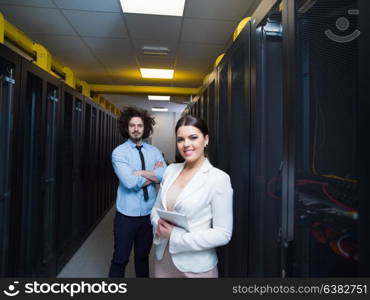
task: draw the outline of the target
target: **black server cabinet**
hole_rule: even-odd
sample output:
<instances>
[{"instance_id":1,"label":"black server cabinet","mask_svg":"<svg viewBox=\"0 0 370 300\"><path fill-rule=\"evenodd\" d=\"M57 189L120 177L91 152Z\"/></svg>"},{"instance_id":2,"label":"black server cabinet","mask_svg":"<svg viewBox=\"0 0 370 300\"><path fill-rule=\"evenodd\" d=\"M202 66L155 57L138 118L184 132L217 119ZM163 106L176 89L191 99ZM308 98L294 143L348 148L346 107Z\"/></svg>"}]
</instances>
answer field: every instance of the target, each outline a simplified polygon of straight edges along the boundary
<instances>
[{"instance_id":1,"label":"black server cabinet","mask_svg":"<svg viewBox=\"0 0 370 300\"><path fill-rule=\"evenodd\" d=\"M198 99L194 104L194 112L193 112L195 117L199 117L199 103L200 99L198 97Z\"/></svg>"},{"instance_id":2,"label":"black server cabinet","mask_svg":"<svg viewBox=\"0 0 370 300\"><path fill-rule=\"evenodd\" d=\"M211 81L203 95L207 95L209 105L203 106L207 109L205 113L210 130L211 139L209 149L211 160L215 166L229 174L234 191L234 227L232 241L226 246L218 249L220 261L219 270L221 276L245 276L247 271L248 247L248 200L250 180L250 93L250 29L248 25L240 34L217 67L217 74L215 79Z\"/></svg>"},{"instance_id":3,"label":"black server cabinet","mask_svg":"<svg viewBox=\"0 0 370 300\"><path fill-rule=\"evenodd\" d=\"M222 62L224 69L221 65L220 80L220 112L219 110L221 137L224 139L219 144L220 148L222 147L220 158L225 157L222 161L222 166L231 177L231 181L234 191L234 221L233 236L231 241L227 247L228 252L227 267L225 270L225 276L238 277L246 276L247 264L248 242L248 234L254 234L248 231L250 228L248 224L249 207L250 163L250 56L249 52L250 48L250 26L247 25L234 42L227 54Z\"/></svg>"},{"instance_id":4,"label":"black server cabinet","mask_svg":"<svg viewBox=\"0 0 370 300\"><path fill-rule=\"evenodd\" d=\"M228 81L229 66L226 54L224 58L221 62L217 70L218 74L217 73L218 80L217 91L219 102L218 100L217 120L218 128L217 132L218 132L219 141L217 145L218 161L216 166L221 169L227 173L229 173L229 155L230 135L229 137L230 129L230 110L228 97L229 93L229 79Z\"/></svg>"},{"instance_id":5,"label":"black server cabinet","mask_svg":"<svg viewBox=\"0 0 370 300\"><path fill-rule=\"evenodd\" d=\"M13 254L12 247L15 238L13 225L16 208L14 201L14 195L12 187L14 174L12 171L12 162L14 158L14 154L13 143L15 142L14 131L13 117L16 112L16 103L18 102L20 78L20 59L14 54L3 46L0 46L0 167L0 247L1 251L0 262L0 276L14 273L14 264L17 259Z\"/></svg>"},{"instance_id":6,"label":"black server cabinet","mask_svg":"<svg viewBox=\"0 0 370 300\"><path fill-rule=\"evenodd\" d=\"M84 138L83 149L84 157L88 158L83 160L82 177L82 184L85 189L82 195L83 218L82 221L82 236L89 230L90 221L89 217L90 215L92 201L90 203L92 186L90 179L91 170L89 168L89 164L91 161L91 155L92 149L90 141L91 141L92 130L91 126L92 114L92 107L90 103L85 99L84 104L85 108L84 129Z\"/></svg>"},{"instance_id":7,"label":"black server cabinet","mask_svg":"<svg viewBox=\"0 0 370 300\"><path fill-rule=\"evenodd\" d=\"M217 70L217 77L218 83L217 88L218 100L218 106L216 118L217 120L217 125L218 143L215 145L218 156L215 165L217 167L229 174L230 169L229 162L229 147L230 143L229 134L229 120L230 122L229 113L229 100L228 102L229 88L228 78L229 68L227 57L226 54L224 58L221 62ZM228 247L221 247L217 249L219 260L218 268L220 276L224 277L228 276L229 270L229 255ZM210 145L211 150L212 145Z\"/></svg>"},{"instance_id":8,"label":"black server cabinet","mask_svg":"<svg viewBox=\"0 0 370 300\"><path fill-rule=\"evenodd\" d=\"M84 127L84 139L83 148L84 158L82 162L83 166L82 171L82 184L84 188L84 192L82 194L82 211L83 215L82 222L82 237L86 234L93 223L92 217L91 219L92 213L93 197L92 193L93 189L93 157L94 149L92 141L92 137L95 131L93 127L93 116L92 118L93 104L89 100L85 98L84 101L85 110Z\"/></svg>"},{"instance_id":9,"label":"black server cabinet","mask_svg":"<svg viewBox=\"0 0 370 300\"><path fill-rule=\"evenodd\" d=\"M90 200L91 214L89 221L90 227L95 223L97 214L97 204L99 199L98 196L98 158L98 136L99 132L98 127L98 114L99 108L95 105L92 106L91 121L91 136L90 143L91 147L90 152L91 158L89 166L90 174L90 180L91 184L90 197L89 202Z\"/></svg>"},{"instance_id":10,"label":"black server cabinet","mask_svg":"<svg viewBox=\"0 0 370 300\"><path fill-rule=\"evenodd\" d=\"M203 92L199 99L200 100L199 104L200 114L199 112L199 116L207 125L207 113L208 95L208 91L206 87L203 91Z\"/></svg>"},{"instance_id":11,"label":"black server cabinet","mask_svg":"<svg viewBox=\"0 0 370 300\"><path fill-rule=\"evenodd\" d=\"M252 35L251 50L251 76L252 80L251 127L251 183L249 212L249 230L248 277L281 277L280 253L281 241L280 237L282 202L281 187L282 183L281 164L283 157L283 121L282 72L283 68L282 59L282 35L283 35L281 15L278 8L279 2L274 6L261 14L260 21L251 24Z\"/></svg>"},{"instance_id":12,"label":"black server cabinet","mask_svg":"<svg viewBox=\"0 0 370 300\"><path fill-rule=\"evenodd\" d=\"M58 270L59 272L77 248L81 241L82 235L82 222L84 214L82 202L83 181L82 174L82 163L84 158L83 147L84 138L83 131L83 115L84 109L82 95L65 84L61 82L61 94L63 109L63 128L61 138L61 147L60 161L61 187L58 199L56 230L57 242Z\"/></svg>"},{"instance_id":13,"label":"black server cabinet","mask_svg":"<svg viewBox=\"0 0 370 300\"><path fill-rule=\"evenodd\" d=\"M103 212L105 211L108 203L109 197L109 175L108 168L109 158L108 154L110 147L110 117L109 113L106 112L106 117L105 124L106 132L104 146L104 197Z\"/></svg>"},{"instance_id":14,"label":"black server cabinet","mask_svg":"<svg viewBox=\"0 0 370 300\"><path fill-rule=\"evenodd\" d=\"M83 166L83 162L85 158L85 153L83 152L84 130L84 107L83 98L80 94L75 96L74 100L73 123L73 172L73 205L72 205L73 234L72 232L73 239L79 240L83 236L81 230L83 226L82 222L85 208L83 207L82 203L84 187L83 186L83 172L82 174Z\"/></svg>"},{"instance_id":15,"label":"black server cabinet","mask_svg":"<svg viewBox=\"0 0 370 300\"><path fill-rule=\"evenodd\" d=\"M105 139L106 129L104 125L105 125L105 119L106 115L105 111L101 110L99 112L99 126L98 155L98 203L97 207L98 207L97 213L98 213L97 217L98 217L103 214L104 208L104 169L105 163L104 159L105 151Z\"/></svg>"},{"instance_id":16,"label":"black server cabinet","mask_svg":"<svg viewBox=\"0 0 370 300\"><path fill-rule=\"evenodd\" d=\"M207 127L209 127L208 118L208 87L203 91L202 96L201 98L202 100L201 104L202 108L202 118L207 125Z\"/></svg>"},{"instance_id":17,"label":"black server cabinet","mask_svg":"<svg viewBox=\"0 0 370 300\"><path fill-rule=\"evenodd\" d=\"M21 201L21 215L19 243L19 263L18 275L27 276L51 276L56 274L56 249L54 237L55 212L56 198L57 142L56 137L58 133L60 121L59 86L58 80L27 61L22 59L21 99L17 119L17 124L21 129L18 139L17 146L22 150L14 168L19 168L23 171L19 178L20 198L15 201Z\"/></svg>"},{"instance_id":18,"label":"black server cabinet","mask_svg":"<svg viewBox=\"0 0 370 300\"><path fill-rule=\"evenodd\" d=\"M209 145L207 149L207 152L208 158L213 165L217 160L217 145L218 141L217 136L218 136L217 132L216 115L217 104L215 94L215 80L213 80L209 85L207 89L208 91L207 111L206 109L207 117L207 122L209 133Z\"/></svg>"},{"instance_id":19,"label":"black server cabinet","mask_svg":"<svg viewBox=\"0 0 370 300\"><path fill-rule=\"evenodd\" d=\"M57 259L58 272L65 265L72 253L73 246L72 233L72 223L71 219L73 195L72 186L73 188L73 132L72 128L73 112L73 95L71 90L67 88L66 91L62 85L61 95L63 108L63 124L61 152L60 162L62 162L61 167L61 188L58 199L57 212L57 222L56 226L57 230L56 236L57 240L57 254L58 260Z\"/></svg>"},{"instance_id":20,"label":"black server cabinet","mask_svg":"<svg viewBox=\"0 0 370 300\"><path fill-rule=\"evenodd\" d=\"M108 203L106 209L110 208L115 199L115 189L117 185L117 181L114 179L116 178L111 161L111 154L114 148L116 147L114 139L115 137L115 119L113 115L111 115L110 120L110 146L109 150L107 154L107 166L108 170L109 186L109 198Z\"/></svg>"},{"instance_id":21,"label":"black server cabinet","mask_svg":"<svg viewBox=\"0 0 370 300\"><path fill-rule=\"evenodd\" d=\"M288 25L295 38L292 49L295 59L294 79L290 82L296 87L294 91L296 120L294 130L295 183L294 187L294 201L288 216L294 235L288 236L289 242L290 260L287 265L287 271L290 276L321 277L353 277L358 275L360 261L359 250L365 241L361 240L358 233L361 214L358 195L359 183L362 179L359 175L358 170L361 163L357 155L359 125L358 114L361 109L358 102L359 92L358 82L361 75L358 70L359 48L359 33L358 21L360 13L358 5L359 1L349 0L319 1L308 7L290 4L286 17L289 21Z\"/></svg>"},{"instance_id":22,"label":"black server cabinet","mask_svg":"<svg viewBox=\"0 0 370 300\"><path fill-rule=\"evenodd\" d=\"M361 245L359 252L360 263L358 276L365 277L370 277L370 267L370 235L369 231L370 225L370 204L369 197L370 167L370 159L369 155L370 151L369 134L369 125L370 105L368 99L369 92L368 85L368 78L370 78L370 72L368 50L370 46L370 20L366 14L361 14L359 18L358 24L361 35L358 42L359 51L358 54L358 69L359 79L358 84L359 88L358 101L359 108L358 123L358 127L357 152L359 165L358 169L358 173L360 177L358 197L359 201L359 210L361 214L359 220L359 238ZM365 0L358 1L358 8L360 12L366 12L370 11L370 2Z\"/></svg>"}]
</instances>

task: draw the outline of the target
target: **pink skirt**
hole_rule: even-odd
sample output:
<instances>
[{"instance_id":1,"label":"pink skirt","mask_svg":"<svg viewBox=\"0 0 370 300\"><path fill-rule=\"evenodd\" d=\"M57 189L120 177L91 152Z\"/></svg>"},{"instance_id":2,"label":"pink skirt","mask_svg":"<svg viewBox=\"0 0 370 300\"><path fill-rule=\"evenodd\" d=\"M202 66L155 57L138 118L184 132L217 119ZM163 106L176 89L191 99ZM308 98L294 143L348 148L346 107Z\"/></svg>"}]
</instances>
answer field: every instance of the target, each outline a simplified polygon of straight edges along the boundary
<instances>
[{"instance_id":1,"label":"pink skirt","mask_svg":"<svg viewBox=\"0 0 370 300\"><path fill-rule=\"evenodd\" d=\"M160 261L155 258L154 269L154 277L157 278L218 278L218 270L216 265L212 270L205 272L198 273L188 272L180 272L177 268L173 263L171 256L168 249L168 244L164 252L163 258Z\"/></svg>"}]
</instances>

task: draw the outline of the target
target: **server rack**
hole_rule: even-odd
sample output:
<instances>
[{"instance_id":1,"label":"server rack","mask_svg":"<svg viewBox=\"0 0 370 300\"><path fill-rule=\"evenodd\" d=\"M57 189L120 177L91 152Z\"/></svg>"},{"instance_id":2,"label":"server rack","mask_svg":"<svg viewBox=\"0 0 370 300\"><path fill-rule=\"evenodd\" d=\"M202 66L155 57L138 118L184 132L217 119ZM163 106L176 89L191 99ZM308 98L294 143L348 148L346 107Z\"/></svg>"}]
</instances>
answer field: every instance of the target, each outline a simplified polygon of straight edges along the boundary
<instances>
[{"instance_id":1,"label":"server rack","mask_svg":"<svg viewBox=\"0 0 370 300\"><path fill-rule=\"evenodd\" d=\"M211 162L231 175L235 195L234 204L237 208L235 212L233 239L226 249L220 249L220 275L225 276L277 277L363 276L369 274L370 248L369 229L369 190L366 183L369 177L368 143L367 120L370 113L364 76L368 71L365 67L365 51L369 38L362 34L347 42L342 39L338 42L332 39L329 30L342 35L356 31L368 32L368 21L363 13L370 4L363 0L313 1L284 1L264 0L259 6L239 38L234 43L216 69L217 77L202 88L203 102L207 93L209 104L201 106L208 111L199 112L200 101L192 103L185 112L206 118L209 125L213 114L216 126L209 133L217 137L216 158ZM244 69L249 75L242 80L251 93L240 94L237 78L241 76L237 70L249 59L251 63ZM249 144L244 152L236 150L238 135L232 135L235 127ZM240 54L235 49L248 31L251 41ZM237 162L245 158L243 179L237 180ZM241 115L237 104L240 99L245 106L244 111L251 111ZM243 246L243 250L232 248L234 239ZM215 95L211 96L210 84L215 83ZM211 113L213 99L215 112ZM214 144L210 142L210 153Z\"/></svg>"},{"instance_id":2,"label":"server rack","mask_svg":"<svg viewBox=\"0 0 370 300\"><path fill-rule=\"evenodd\" d=\"M364 269L362 259L369 255L359 256L361 249L369 243L369 238L359 235L359 221L366 224L362 219L361 203L368 200L359 196L359 185L363 180L358 171L363 162L359 160L358 149L361 145L358 136L361 126L359 122L359 112L364 110L359 101L359 80L363 76L359 71L359 43L362 38L357 36L360 15L359 6L361 1L339 0L327 2L318 2L309 7L295 3L287 3L288 7L286 15L288 29L291 35L286 48L295 59L286 77L295 88L287 96L297 117L291 127L293 139L289 141L292 154L291 158L294 178L294 185L287 186L291 191L287 197L289 202L288 211L287 252L291 254L290 259L286 261L286 269L289 276L321 277L353 277L361 274L360 269Z\"/></svg>"},{"instance_id":3,"label":"server rack","mask_svg":"<svg viewBox=\"0 0 370 300\"><path fill-rule=\"evenodd\" d=\"M104 187L103 183L104 179L104 160L105 132L105 126L104 128L105 120L105 115L104 113L101 109L99 112L99 127L98 154L98 198L98 215L100 215L103 211L104 207L103 203L104 195Z\"/></svg>"},{"instance_id":4,"label":"server rack","mask_svg":"<svg viewBox=\"0 0 370 300\"><path fill-rule=\"evenodd\" d=\"M17 108L16 106L19 95L20 73L20 58L3 47L0 47L0 142L0 198L0 247L2 250L0 258L0 274L9 273L10 275L13 271L13 267L10 262L14 260L13 255L14 229L13 225L14 219L15 203L11 200L13 196L13 187L16 177L12 176L12 165L11 163L14 158L14 153L16 149L13 146L16 129L14 125L14 115Z\"/></svg>"},{"instance_id":5,"label":"server rack","mask_svg":"<svg viewBox=\"0 0 370 300\"><path fill-rule=\"evenodd\" d=\"M217 103L215 97L215 79L213 79L211 83L209 85L207 89L208 90L208 94L207 109L206 108L207 116L207 123L209 132L211 133L209 137L209 144L213 146L208 147L207 152L208 157L211 163L215 163L217 160L217 146L216 148L217 142L217 136L215 133L217 129L217 125L215 115L216 115Z\"/></svg>"},{"instance_id":6,"label":"server rack","mask_svg":"<svg viewBox=\"0 0 370 300\"><path fill-rule=\"evenodd\" d=\"M0 160L1 164L0 177L0 243L1 247L0 268L0 276L16 276L49 277L57 274L100 220L114 200L113 181L114 173L108 174L110 163L108 151L112 148L113 126L115 117L76 91L4 46L0 46ZM99 114L110 115L109 128L100 129L110 138L105 140L111 144L105 148L106 159L102 162L98 160L98 153L103 153L104 144L99 139L105 136L99 134ZM108 176L105 182L99 181L99 166ZM97 195L97 182L106 190L101 196Z\"/></svg>"},{"instance_id":7,"label":"server rack","mask_svg":"<svg viewBox=\"0 0 370 300\"><path fill-rule=\"evenodd\" d=\"M82 187L81 168L81 161L82 125L82 115L83 113L81 97L79 93L62 82L61 87L61 93L63 104L63 138L61 159L62 163L61 170L61 192L58 204L57 233L58 264L58 271L65 264L74 252L80 241L81 235L81 227L82 207L81 202L82 196L81 191Z\"/></svg>"},{"instance_id":8,"label":"server rack","mask_svg":"<svg viewBox=\"0 0 370 300\"><path fill-rule=\"evenodd\" d=\"M86 191L82 193L83 220L82 235L86 235L93 224L94 220L93 216L94 206L96 199L95 192L94 179L96 175L96 162L95 158L96 144L95 145L96 137L96 108L94 104L88 97L84 97L85 114L84 123L84 135L83 152L84 156L88 158L87 160L83 160L82 179L82 184Z\"/></svg>"},{"instance_id":9,"label":"server rack","mask_svg":"<svg viewBox=\"0 0 370 300\"><path fill-rule=\"evenodd\" d=\"M59 92L59 81L54 78L27 61L22 59L21 92L16 115L14 119L18 130L15 146L17 155L13 161L12 169L16 168L18 175L16 185L20 192L15 194L13 199L17 206L15 210L18 214L19 218L14 228L19 233L17 247L13 250L19 261L19 271L22 275L31 276L48 276L55 271L56 250L55 252L54 230L56 197L56 156L57 147L55 138L58 134L60 118L60 109L58 104Z\"/></svg>"},{"instance_id":10,"label":"server rack","mask_svg":"<svg viewBox=\"0 0 370 300\"><path fill-rule=\"evenodd\" d=\"M92 185L90 191L91 199L90 197L91 205L91 212L90 219L89 223L93 224L96 219L97 215L97 210L99 198L98 197L98 148L97 150L98 144L98 136L99 132L98 123L98 115L99 109L96 105L92 105L91 122L92 133L90 143L91 147L90 152L91 150L91 158L89 166L90 181Z\"/></svg>"},{"instance_id":11,"label":"server rack","mask_svg":"<svg viewBox=\"0 0 370 300\"><path fill-rule=\"evenodd\" d=\"M359 99L358 104L360 108L358 116L359 129L358 134L358 150L357 152L359 164L358 171L360 178L358 195L359 201L359 209L361 213L358 224L359 228L359 239L361 242L361 246L359 250L359 256L361 263L359 267L359 275L363 277L369 277L370 261L370 242L369 238L370 218L370 202L366 200L369 199L369 190L368 183L370 179L369 169L370 163L369 155L370 149L368 126L370 110L370 107L368 99L368 79L370 75L368 52L370 41L370 19L365 15L360 15L358 25L362 35L359 41L358 63L359 82ZM366 12L370 10L370 3L367 1L359 1L358 8L360 12Z\"/></svg>"},{"instance_id":12,"label":"server rack","mask_svg":"<svg viewBox=\"0 0 370 300\"><path fill-rule=\"evenodd\" d=\"M270 4L257 11L251 26L251 83L252 87L251 92L251 185L249 200L250 211L249 218L249 247L247 275L253 277L276 277L281 276L280 266L281 225L282 198L281 194L282 174L281 169L283 157L283 108L282 85L282 35L281 12L279 12L278 3L267 3Z\"/></svg>"}]
</instances>

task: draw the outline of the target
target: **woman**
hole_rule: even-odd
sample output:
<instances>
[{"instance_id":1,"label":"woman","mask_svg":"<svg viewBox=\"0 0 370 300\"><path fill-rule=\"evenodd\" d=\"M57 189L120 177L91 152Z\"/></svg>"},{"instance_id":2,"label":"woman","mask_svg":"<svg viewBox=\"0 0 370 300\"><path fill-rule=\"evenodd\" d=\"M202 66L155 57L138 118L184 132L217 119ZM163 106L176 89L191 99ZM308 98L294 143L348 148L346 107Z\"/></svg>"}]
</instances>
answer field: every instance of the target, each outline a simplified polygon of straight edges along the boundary
<instances>
[{"instance_id":1,"label":"woman","mask_svg":"<svg viewBox=\"0 0 370 300\"><path fill-rule=\"evenodd\" d=\"M151 219L155 235L156 255L154 277L184 277L207 277L214 278L218 277L216 247L227 244L230 240L232 232L233 215L232 206L232 189L229 176L222 171L212 166L206 157L204 151L209 141L207 127L203 121L188 115L181 118L177 123L175 130L178 151L184 159L184 163L171 164L165 171L156 202L151 214ZM164 210L173 211L184 214L187 218L189 226L189 232L158 217L157 208Z\"/></svg>"}]
</instances>

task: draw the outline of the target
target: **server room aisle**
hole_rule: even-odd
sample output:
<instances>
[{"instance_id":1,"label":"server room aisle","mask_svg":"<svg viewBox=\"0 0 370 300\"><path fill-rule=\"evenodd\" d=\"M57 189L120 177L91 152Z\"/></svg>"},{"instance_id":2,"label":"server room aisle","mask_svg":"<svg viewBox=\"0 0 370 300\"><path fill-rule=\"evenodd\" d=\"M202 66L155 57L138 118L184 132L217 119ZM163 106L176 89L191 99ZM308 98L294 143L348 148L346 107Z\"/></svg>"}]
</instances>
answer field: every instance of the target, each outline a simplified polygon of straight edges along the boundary
<instances>
[{"instance_id":1,"label":"server room aisle","mask_svg":"<svg viewBox=\"0 0 370 300\"><path fill-rule=\"evenodd\" d=\"M108 275L113 248L113 220L115 213L115 206L113 206L99 224L58 275L58 278L81 278L79 277L101 278L108 277ZM135 278L134 263L134 257L132 252L129 263L126 270L126 277L131 278ZM152 251L150 255L150 270L153 271L153 255L154 251Z\"/></svg>"}]
</instances>

